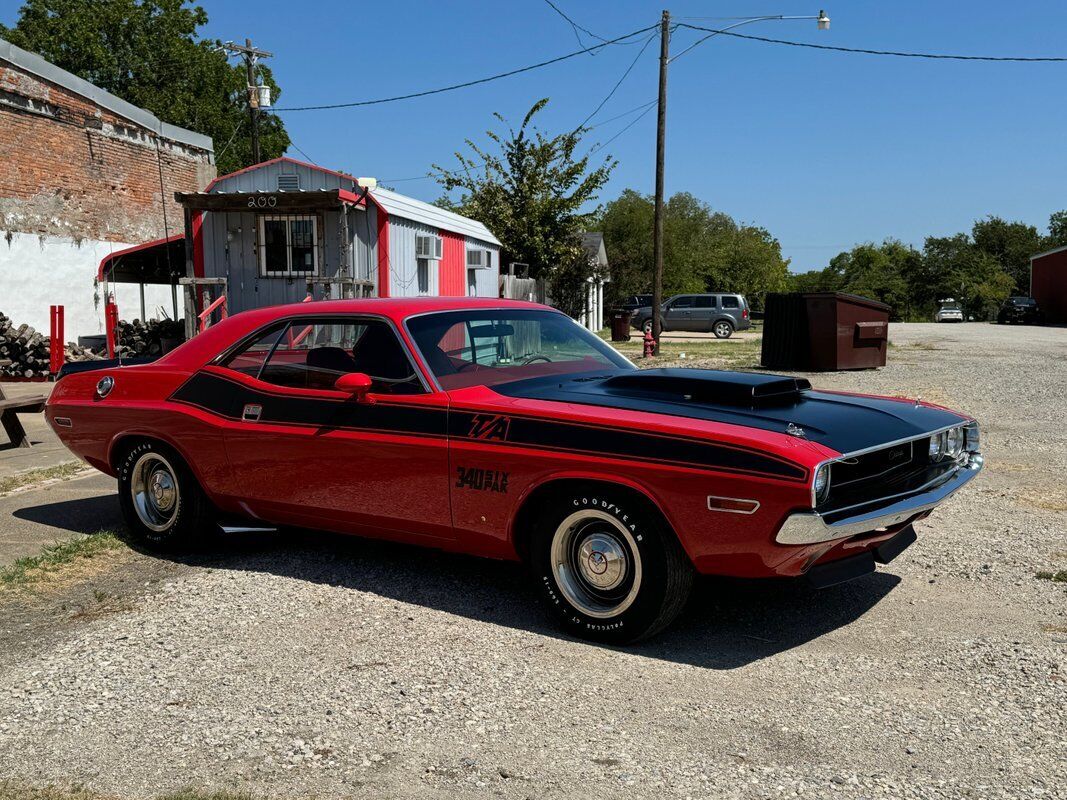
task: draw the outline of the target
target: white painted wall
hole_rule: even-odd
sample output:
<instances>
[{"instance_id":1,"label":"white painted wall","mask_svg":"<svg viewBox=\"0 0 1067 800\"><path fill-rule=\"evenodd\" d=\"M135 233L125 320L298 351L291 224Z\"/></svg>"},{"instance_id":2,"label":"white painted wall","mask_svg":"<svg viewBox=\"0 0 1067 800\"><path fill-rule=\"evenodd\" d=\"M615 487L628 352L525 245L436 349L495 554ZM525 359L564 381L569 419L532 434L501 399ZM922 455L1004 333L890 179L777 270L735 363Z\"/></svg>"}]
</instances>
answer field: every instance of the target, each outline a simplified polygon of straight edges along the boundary
<instances>
[{"instance_id":1,"label":"white painted wall","mask_svg":"<svg viewBox=\"0 0 1067 800\"><path fill-rule=\"evenodd\" d=\"M12 232L10 242L0 236L0 309L16 324L27 323L47 336L49 332L49 306L55 304L65 305L65 340L76 341L78 336L104 333L104 300L101 288L93 288L101 258L130 244L86 240L76 243L72 239ZM137 284L111 284L118 303L120 319L130 320L140 317L139 290ZM157 306L163 306L168 315L173 314L170 286L145 286L147 317L159 316ZM183 300L179 291L178 306L179 314L183 314Z\"/></svg>"}]
</instances>

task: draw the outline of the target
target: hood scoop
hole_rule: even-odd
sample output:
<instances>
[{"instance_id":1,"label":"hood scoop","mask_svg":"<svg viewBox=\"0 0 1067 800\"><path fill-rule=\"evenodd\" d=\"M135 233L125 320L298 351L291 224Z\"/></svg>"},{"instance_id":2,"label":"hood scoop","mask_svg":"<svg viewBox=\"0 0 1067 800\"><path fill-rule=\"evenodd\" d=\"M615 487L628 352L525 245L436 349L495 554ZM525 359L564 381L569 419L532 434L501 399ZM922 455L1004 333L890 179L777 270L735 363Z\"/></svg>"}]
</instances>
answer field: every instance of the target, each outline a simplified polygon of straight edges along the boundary
<instances>
[{"instance_id":1,"label":"hood scoop","mask_svg":"<svg viewBox=\"0 0 1067 800\"><path fill-rule=\"evenodd\" d=\"M710 370L682 369L650 369L618 374L603 381L599 388L607 395L635 397L682 403L688 402L747 408L760 408L795 404L800 398L802 393L811 389L810 383L805 379L784 376Z\"/></svg>"}]
</instances>

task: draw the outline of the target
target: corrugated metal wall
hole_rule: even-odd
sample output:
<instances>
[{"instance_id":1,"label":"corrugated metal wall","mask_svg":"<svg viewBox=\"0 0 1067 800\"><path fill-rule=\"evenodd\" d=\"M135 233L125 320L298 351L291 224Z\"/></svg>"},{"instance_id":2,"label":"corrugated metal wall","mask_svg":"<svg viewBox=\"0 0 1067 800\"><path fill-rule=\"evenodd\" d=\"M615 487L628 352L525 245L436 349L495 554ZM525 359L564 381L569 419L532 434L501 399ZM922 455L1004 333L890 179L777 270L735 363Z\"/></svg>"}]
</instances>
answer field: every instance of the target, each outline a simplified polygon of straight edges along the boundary
<instances>
[{"instance_id":1,"label":"corrugated metal wall","mask_svg":"<svg viewBox=\"0 0 1067 800\"><path fill-rule=\"evenodd\" d=\"M475 249L489 250L492 254L492 264L490 268L474 270L476 286L476 295L482 297L500 297L499 283L500 265L500 249L496 246L467 236L466 241L466 250Z\"/></svg>"},{"instance_id":2,"label":"corrugated metal wall","mask_svg":"<svg viewBox=\"0 0 1067 800\"><path fill-rule=\"evenodd\" d=\"M441 296L463 296L467 294L466 271L466 239L461 235L441 230L440 234L443 239L443 258L440 264L440 276L439 280L440 292Z\"/></svg>"},{"instance_id":3,"label":"corrugated metal wall","mask_svg":"<svg viewBox=\"0 0 1067 800\"><path fill-rule=\"evenodd\" d=\"M428 266L428 291L420 292L418 281L418 266L415 254L416 234L439 234L437 229L395 216L389 216L389 294L393 297L416 297L422 295L433 296L439 294L439 270L436 262L430 262Z\"/></svg>"},{"instance_id":4,"label":"corrugated metal wall","mask_svg":"<svg viewBox=\"0 0 1067 800\"><path fill-rule=\"evenodd\" d=\"M206 277L227 277L229 281L228 310L233 313L256 307L302 301L308 292L304 277L262 276L258 259L259 215L246 212L204 212L203 219L204 268ZM278 175L298 175L302 190L353 188L353 181L287 162L279 162L220 180L211 191L277 191ZM366 210L348 209L349 242L348 265L351 274L355 279L377 281L377 241L376 210L372 203ZM336 276L340 265L340 211L323 210L317 213L319 276ZM322 288L318 286L315 297L320 300Z\"/></svg>"}]
</instances>

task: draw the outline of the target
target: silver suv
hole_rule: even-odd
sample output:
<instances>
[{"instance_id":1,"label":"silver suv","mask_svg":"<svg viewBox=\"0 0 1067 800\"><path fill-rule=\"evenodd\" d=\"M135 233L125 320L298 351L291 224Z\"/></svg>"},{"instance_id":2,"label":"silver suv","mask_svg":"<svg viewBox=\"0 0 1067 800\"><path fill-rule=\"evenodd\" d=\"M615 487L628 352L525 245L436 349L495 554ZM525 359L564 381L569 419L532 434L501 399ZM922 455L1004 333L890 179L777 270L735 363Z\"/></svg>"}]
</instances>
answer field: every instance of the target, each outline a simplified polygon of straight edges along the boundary
<instances>
[{"instance_id":1,"label":"silver suv","mask_svg":"<svg viewBox=\"0 0 1067 800\"><path fill-rule=\"evenodd\" d=\"M729 338L735 330L745 330L751 327L751 322L748 304L743 294L681 294L671 297L662 305L662 331L689 331L712 332L719 339ZM633 315L632 324L637 330L650 331L652 324L652 306L638 308Z\"/></svg>"}]
</instances>

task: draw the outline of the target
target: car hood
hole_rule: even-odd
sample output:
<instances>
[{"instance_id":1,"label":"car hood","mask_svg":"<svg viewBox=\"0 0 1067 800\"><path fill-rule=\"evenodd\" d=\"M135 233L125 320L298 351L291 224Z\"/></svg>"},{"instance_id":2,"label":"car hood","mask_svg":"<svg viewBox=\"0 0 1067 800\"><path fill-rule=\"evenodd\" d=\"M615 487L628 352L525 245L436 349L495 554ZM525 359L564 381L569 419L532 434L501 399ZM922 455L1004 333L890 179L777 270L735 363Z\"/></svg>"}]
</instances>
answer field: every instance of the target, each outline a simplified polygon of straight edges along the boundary
<instances>
[{"instance_id":1,"label":"car hood","mask_svg":"<svg viewBox=\"0 0 1067 800\"><path fill-rule=\"evenodd\" d=\"M744 426L786 434L791 424L803 429L805 438L845 454L911 438L916 438L968 419L954 412L898 400L815 391L806 380L787 376L694 369L652 369L536 378L491 387L498 393L511 397L580 404L637 411Z\"/></svg>"}]
</instances>

